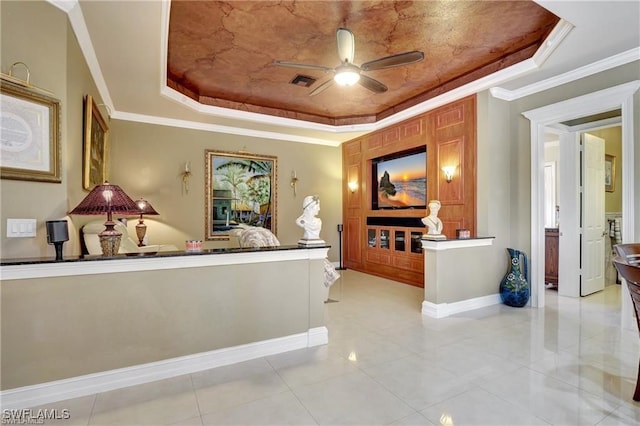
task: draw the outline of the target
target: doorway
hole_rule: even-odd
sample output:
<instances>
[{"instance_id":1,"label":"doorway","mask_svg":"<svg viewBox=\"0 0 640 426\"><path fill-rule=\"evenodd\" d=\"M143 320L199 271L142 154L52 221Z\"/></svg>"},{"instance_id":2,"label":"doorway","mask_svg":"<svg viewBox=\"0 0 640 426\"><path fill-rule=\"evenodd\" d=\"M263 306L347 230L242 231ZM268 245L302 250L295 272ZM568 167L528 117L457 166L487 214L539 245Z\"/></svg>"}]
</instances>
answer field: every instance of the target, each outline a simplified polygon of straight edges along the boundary
<instances>
[{"instance_id":1,"label":"doorway","mask_svg":"<svg viewBox=\"0 0 640 426\"><path fill-rule=\"evenodd\" d=\"M532 306L537 307L545 307L544 262L544 144L545 131L564 122L617 109L621 109L622 141L622 178L625 183L622 195L622 242L631 242L635 234L635 222L634 205L635 199L634 178L633 96L640 86L640 80L635 81L522 113L531 123L531 262ZM625 313L625 306L623 302L623 323L627 322L631 312Z\"/></svg>"},{"instance_id":2,"label":"doorway","mask_svg":"<svg viewBox=\"0 0 640 426\"><path fill-rule=\"evenodd\" d=\"M604 185L606 157L620 162L622 158L621 145L621 124L620 110L614 110L607 114L607 118L598 117L586 117L583 124L569 127L566 123L561 123L564 129L548 133L545 142L545 284L558 290L558 295L572 297L585 296L604 289L606 284L615 284L615 276L611 258L612 245L620 242L611 233L614 217L616 222L620 223L622 212L621 202L622 180L620 176L611 175L616 169L609 170L609 177L615 180L608 186ZM557 270L559 265L563 265L561 273ZM555 179L556 172L560 179ZM561 138L564 145L560 145Z\"/></svg>"}]
</instances>

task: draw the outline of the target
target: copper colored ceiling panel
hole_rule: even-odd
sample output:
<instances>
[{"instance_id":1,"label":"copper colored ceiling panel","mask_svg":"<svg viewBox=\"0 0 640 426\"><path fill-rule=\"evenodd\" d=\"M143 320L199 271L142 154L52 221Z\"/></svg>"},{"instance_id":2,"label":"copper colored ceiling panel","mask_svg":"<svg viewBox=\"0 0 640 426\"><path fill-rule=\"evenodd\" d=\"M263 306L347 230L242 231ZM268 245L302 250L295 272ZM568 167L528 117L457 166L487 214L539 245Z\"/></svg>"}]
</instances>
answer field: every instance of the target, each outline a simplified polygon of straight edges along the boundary
<instances>
[{"instance_id":1,"label":"copper colored ceiling panel","mask_svg":"<svg viewBox=\"0 0 640 426\"><path fill-rule=\"evenodd\" d=\"M168 85L203 104L335 125L373 122L460 86L531 57L560 19L532 1L194 1L172 0L168 41ZM398 53L416 50L424 52L425 59L418 63L362 73L385 84L388 92L376 94L359 85L349 87L333 86L313 97L308 94L333 75L322 70L286 68L273 65L276 60L333 67L340 65L336 42L336 30L341 27L349 28L355 35L354 63L358 66L365 62ZM310 79L311 85L290 83L299 75Z\"/></svg>"}]
</instances>

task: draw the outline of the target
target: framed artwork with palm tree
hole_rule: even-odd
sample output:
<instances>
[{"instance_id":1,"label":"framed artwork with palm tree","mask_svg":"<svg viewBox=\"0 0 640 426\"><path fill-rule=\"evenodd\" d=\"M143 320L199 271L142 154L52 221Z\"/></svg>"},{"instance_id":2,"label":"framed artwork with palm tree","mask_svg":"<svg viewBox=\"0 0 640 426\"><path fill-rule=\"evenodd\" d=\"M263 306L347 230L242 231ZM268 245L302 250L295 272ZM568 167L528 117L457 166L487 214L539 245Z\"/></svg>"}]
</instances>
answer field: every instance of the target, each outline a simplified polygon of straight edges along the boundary
<instances>
[{"instance_id":1,"label":"framed artwork with palm tree","mask_svg":"<svg viewBox=\"0 0 640 426\"><path fill-rule=\"evenodd\" d=\"M276 235L277 189L277 157L273 156L252 154L241 152L229 152L209 150L205 150L205 173L206 177L205 192L205 240L224 240L229 239L229 233L242 225L260 226L268 229Z\"/></svg>"}]
</instances>

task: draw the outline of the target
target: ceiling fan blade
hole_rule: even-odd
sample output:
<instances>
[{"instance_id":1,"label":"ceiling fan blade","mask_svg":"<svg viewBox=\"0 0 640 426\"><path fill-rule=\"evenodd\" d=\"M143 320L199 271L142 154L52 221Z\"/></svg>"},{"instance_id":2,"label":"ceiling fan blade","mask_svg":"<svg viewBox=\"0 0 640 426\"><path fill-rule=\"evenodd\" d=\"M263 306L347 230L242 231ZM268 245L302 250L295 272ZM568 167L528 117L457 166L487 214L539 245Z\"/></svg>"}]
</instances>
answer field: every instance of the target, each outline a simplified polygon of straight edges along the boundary
<instances>
[{"instance_id":1,"label":"ceiling fan blade","mask_svg":"<svg viewBox=\"0 0 640 426\"><path fill-rule=\"evenodd\" d=\"M338 50L338 54L341 62L353 63L355 52L355 38L352 32L345 28L338 28L336 33Z\"/></svg>"},{"instance_id":2,"label":"ceiling fan blade","mask_svg":"<svg viewBox=\"0 0 640 426\"><path fill-rule=\"evenodd\" d=\"M312 69L327 72L333 71L333 69L328 67L316 65L305 64L283 61L273 61L272 64L278 66L296 68Z\"/></svg>"},{"instance_id":3,"label":"ceiling fan blade","mask_svg":"<svg viewBox=\"0 0 640 426\"><path fill-rule=\"evenodd\" d=\"M365 71L377 70L399 66L405 65L418 62L424 59L424 53L420 51L410 51L385 57L367 62L361 65L360 68Z\"/></svg>"},{"instance_id":4,"label":"ceiling fan blade","mask_svg":"<svg viewBox=\"0 0 640 426\"><path fill-rule=\"evenodd\" d=\"M388 90L387 86L380 82L376 80L365 75L361 74L358 83L362 86L371 91L375 93L383 93Z\"/></svg>"},{"instance_id":5,"label":"ceiling fan blade","mask_svg":"<svg viewBox=\"0 0 640 426\"><path fill-rule=\"evenodd\" d=\"M308 96L314 96L322 92L330 87L334 84L334 80L335 79L331 78L321 84L308 94L310 95Z\"/></svg>"}]
</instances>

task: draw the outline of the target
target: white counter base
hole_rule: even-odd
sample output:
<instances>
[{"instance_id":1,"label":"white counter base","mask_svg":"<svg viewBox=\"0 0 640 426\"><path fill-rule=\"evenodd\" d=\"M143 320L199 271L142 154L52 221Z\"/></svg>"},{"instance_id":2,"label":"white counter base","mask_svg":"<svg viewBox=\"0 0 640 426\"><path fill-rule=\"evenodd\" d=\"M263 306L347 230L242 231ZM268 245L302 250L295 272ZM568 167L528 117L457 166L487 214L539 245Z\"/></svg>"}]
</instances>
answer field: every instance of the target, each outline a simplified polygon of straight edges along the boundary
<instances>
[{"instance_id":1,"label":"white counter base","mask_svg":"<svg viewBox=\"0 0 640 426\"><path fill-rule=\"evenodd\" d=\"M431 240L424 238L421 241L424 254L425 269L424 282L424 300L422 304L422 314L433 318L442 318L459 313L501 303L500 294L491 294L473 297L474 285L474 280L468 277L470 268L461 268L460 265L464 263L474 269L483 262L477 256L485 254L485 247L493 245L493 237L480 238L437 240ZM471 293L471 298L465 299L465 293ZM460 292L452 290L464 289Z\"/></svg>"},{"instance_id":2,"label":"white counter base","mask_svg":"<svg viewBox=\"0 0 640 426\"><path fill-rule=\"evenodd\" d=\"M437 304L427 301L423 301L421 313L426 316L434 318L443 318L452 315L501 303L501 299L499 294L494 294L496 295L485 296L452 303L443 303Z\"/></svg>"},{"instance_id":3,"label":"white counter base","mask_svg":"<svg viewBox=\"0 0 640 426\"><path fill-rule=\"evenodd\" d=\"M182 375L257 358L328 343L328 332L324 322L324 305L327 289L323 284L324 260L328 250L326 246L314 248L285 247L190 254L178 253L154 256L80 259L61 262L30 260L4 261L0 269L3 283L0 287L3 304L0 321L13 326L3 330L2 361L3 389L0 393L3 408L26 408Z\"/></svg>"},{"instance_id":4,"label":"white counter base","mask_svg":"<svg viewBox=\"0 0 640 426\"><path fill-rule=\"evenodd\" d=\"M196 354L97 373L23 387L0 392L3 409L11 409L28 408L64 400L146 383L201 371L289 351L328 344L328 331L326 327L317 327L304 333Z\"/></svg>"}]
</instances>

